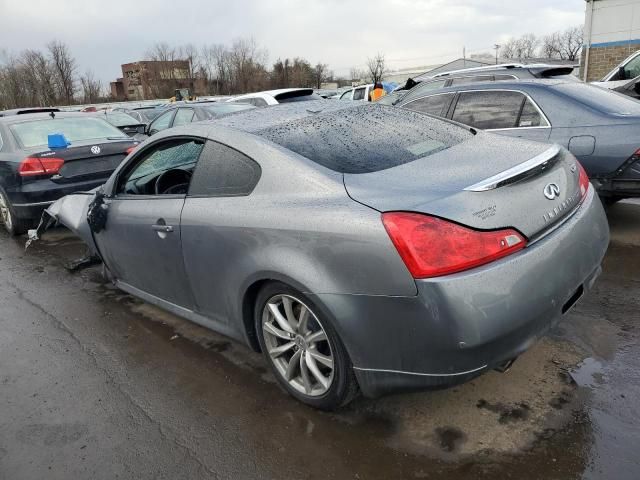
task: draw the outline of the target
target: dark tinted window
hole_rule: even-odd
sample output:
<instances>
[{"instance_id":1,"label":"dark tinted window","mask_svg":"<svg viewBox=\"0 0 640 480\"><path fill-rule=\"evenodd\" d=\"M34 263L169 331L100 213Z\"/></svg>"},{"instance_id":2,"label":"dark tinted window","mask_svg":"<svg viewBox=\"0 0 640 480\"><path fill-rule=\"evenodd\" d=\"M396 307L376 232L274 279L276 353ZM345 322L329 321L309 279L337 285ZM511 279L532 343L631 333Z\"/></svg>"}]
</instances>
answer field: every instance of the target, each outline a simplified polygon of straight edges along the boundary
<instances>
[{"instance_id":1,"label":"dark tinted window","mask_svg":"<svg viewBox=\"0 0 640 480\"><path fill-rule=\"evenodd\" d=\"M279 125L254 132L259 135L332 170L345 173L362 173L373 172L404 164L446 149L474 136L468 130L437 119L404 109L374 104L367 104L356 107L323 113L288 122L284 125Z\"/></svg>"},{"instance_id":2,"label":"dark tinted window","mask_svg":"<svg viewBox=\"0 0 640 480\"><path fill-rule=\"evenodd\" d=\"M434 95L415 100L402 106L405 108L423 113L426 113L438 116L445 116L451 101L454 95L453 93Z\"/></svg>"},{"instance_id":3,"label":"dark tinted window","mask_svg":"<svg viewBox=\"0 0 640 480\"><path fill-rule=\"evenodd\" d=\"M475 92L465 92L461 93L457 102L453 116L453 120L481 129L490 129L515 128L525 97L522 93L505 91L479 91Z\"/></svg>"},{"instance_id":4,"label":"dark tinted window","mask_svg":"<svg viewBox=\"0 0 640 480\"><path fill-rule=\"evenodd\" d=\"M279 103L286 103L303 101L322 100L322 97L314 93L312 94L308 94L292 96L286 96L282 97L281 95L276 97L276 98Z\"/></svg>"},{"instance_id":5,"label":"dark tinted window","mask_svg":"<svg viewBox=\"0 0 640 480\"><path fill-rule=\"evenodd\" d=\"M188 195L221 196L232 196L247 195L251 193L260 178L261 172L260 166L254 161L236 150L216 142L208 141L204 149L194 173Z\"/></svg>"}]
</instances>

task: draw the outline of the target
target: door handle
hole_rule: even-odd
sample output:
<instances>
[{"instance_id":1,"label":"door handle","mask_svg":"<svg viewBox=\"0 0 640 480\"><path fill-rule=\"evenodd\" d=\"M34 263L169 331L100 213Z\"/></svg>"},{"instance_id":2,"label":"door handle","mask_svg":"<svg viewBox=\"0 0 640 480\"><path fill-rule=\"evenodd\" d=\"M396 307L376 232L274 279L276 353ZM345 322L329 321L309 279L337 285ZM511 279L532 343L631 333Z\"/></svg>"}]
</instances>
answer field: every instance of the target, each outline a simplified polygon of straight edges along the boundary
<instances>
[{"instance_id":1,"label":"door handle","mask_svg":"<svg viewBox=\"0 0 640 480\"><path fill-rule=\"evenodd\" d=\"M173 226L167 225L161 225L155 224L150 227L155 231L159 232L170 233L174 231L174 230Z\"/></svg>"}]
</instances>

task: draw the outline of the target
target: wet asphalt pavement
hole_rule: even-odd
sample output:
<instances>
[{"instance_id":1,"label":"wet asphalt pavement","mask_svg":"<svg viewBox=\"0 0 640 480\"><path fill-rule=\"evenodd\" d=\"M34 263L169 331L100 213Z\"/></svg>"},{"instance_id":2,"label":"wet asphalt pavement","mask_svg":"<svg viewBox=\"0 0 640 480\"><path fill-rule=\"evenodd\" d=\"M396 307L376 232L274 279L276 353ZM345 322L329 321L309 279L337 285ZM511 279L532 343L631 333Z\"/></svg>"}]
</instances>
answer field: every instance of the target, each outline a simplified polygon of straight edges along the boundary
<instances>
[{"instance_id":1,"label":"wet asphalt pavement","mask_svg":"<svg viewBox=\"0 0 640 480\"><path fill-rule=\"evenodd\" d=\"M279 390L261 357L243 346L159 310L117 290L102 280L99 266L69 274L63 264L83 254L82 244L63 230L55 230L25 253L23 240L0 236L0 479L202 479L206 478L271 479L394 479L399 478L640 479L640 203L620 203L609 210L613 236L602 274L593 291L570 312L554 331L521 357L507 373L491 372L467 384L448 390L387 397L376 400L360 399L336 414L319 413L299 404Z\"/></svg>"}]
</instances>

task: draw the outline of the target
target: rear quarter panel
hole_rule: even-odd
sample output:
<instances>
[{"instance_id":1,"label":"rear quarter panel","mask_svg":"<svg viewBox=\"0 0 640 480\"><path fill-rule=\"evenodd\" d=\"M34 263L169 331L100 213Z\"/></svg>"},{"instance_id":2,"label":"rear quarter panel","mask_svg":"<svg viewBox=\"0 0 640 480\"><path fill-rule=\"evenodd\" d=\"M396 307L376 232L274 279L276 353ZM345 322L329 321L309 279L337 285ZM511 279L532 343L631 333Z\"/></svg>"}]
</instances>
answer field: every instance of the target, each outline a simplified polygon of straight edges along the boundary
<instances>
[{"instance_id":1,"label":"rear quarter panel","mask_svg":"<svg viewBox=\"0 0 640 480\"><path fill-rule=\"evenodd\" d=\"M345 191L341 174L326 170L295 154L287 153L275 145L245 138L252 136L235 132L224 138L223 142L245 153L261 165L262 175L254 191L249 196L233 197L187 197L182 214L181 229L184 260L199 312L220 322L241 319L242 298L251 284L262 280L280 280L304 292L323 293L413 296L417 293L416 285L390 240L381 222L380 213L351 200Z\"/></svg>"}]
</instances>

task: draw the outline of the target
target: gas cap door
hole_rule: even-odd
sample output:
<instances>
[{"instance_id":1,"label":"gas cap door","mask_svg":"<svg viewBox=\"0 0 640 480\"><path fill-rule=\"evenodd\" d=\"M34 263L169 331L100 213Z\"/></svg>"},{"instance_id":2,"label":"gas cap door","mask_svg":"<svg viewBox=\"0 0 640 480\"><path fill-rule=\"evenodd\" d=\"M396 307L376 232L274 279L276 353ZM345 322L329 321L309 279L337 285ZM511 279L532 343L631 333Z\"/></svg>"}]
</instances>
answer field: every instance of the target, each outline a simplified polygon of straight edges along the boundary
<instances>
[{"instance_id":1,"label":"gas cap door","mask_svg":"<svg viewBox=\"0 0 640 480\"><path fill-rule=\"evenodd\" d=\"M583 156L588 156L594 153L596 140L595 141L595 137L587 135L581 136L575 136L570 138L568 146L569 151L573 154L578 157Z\"/></svg>"}]
</instances>

